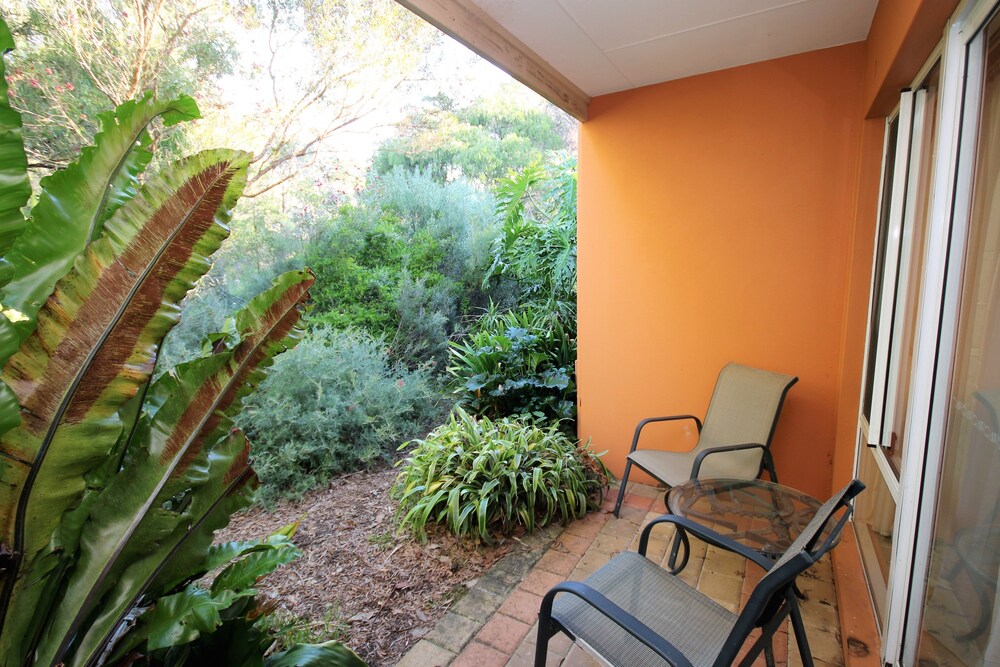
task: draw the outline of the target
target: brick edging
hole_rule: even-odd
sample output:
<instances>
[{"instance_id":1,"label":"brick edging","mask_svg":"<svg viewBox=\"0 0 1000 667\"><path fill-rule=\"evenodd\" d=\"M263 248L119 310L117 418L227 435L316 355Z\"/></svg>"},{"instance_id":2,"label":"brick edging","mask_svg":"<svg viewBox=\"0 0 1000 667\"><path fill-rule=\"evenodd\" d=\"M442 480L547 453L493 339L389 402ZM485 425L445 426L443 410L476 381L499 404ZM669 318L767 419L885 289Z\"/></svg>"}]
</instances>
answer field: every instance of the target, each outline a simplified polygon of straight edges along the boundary
<instances>
[{"instance_id":1,"label":"brick edging","mask_svg":"<svg viewBox=\"0 0 1000 667\"><path fill-rule=\"evenodd\" d=\"M564 526L556 523L525 536L519 540L519 544L484 573L470 590L451 606L445 616L436 623L433 629L412 647L397 663L397 667L446 667L475 636L538 562L564 530Z\"/></svg>"}]
</instances>

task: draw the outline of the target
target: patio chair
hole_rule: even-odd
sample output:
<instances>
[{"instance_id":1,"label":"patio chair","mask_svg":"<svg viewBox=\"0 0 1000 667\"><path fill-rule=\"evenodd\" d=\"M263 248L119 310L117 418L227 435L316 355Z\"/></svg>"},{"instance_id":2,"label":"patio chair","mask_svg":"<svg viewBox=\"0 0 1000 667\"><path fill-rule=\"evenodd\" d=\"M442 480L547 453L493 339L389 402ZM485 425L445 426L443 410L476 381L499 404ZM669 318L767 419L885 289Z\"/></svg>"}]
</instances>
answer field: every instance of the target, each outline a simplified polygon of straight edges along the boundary
<instances>
[{"instance_id":1,"label":"patio chair","mask_svg":"<svg viewBox=\"0 0 1000 667\"><path fill-rule=\"evenodd\" d=\"M686 414L643 419L636 428L614 510L615 517L619 515L632 465L635 465L669 487L693 478L721 477L743 479L755 479L766 469L774 482L778 481L769 447L785 396L799 378L730 362L720 372L703 424L696 416ZM639 438L644 427L649 423L693 419L699 433L698 442L692 450L684 452L663 451L652 449L638 449Z\"/></svg>"},{"instance_id":2,"label":"patio chair","mask_svg":"<svg viewBox=\"0 0 1000 667\"><path fill-rule=\"evenodd\" d=\"M756 627L762 631L740 662L741 667L749 667L763 650L768 665L774 667L772 638L786 617L790 616L804 666L812 667L813 663L793 588L796 578L832 548L852 510L850 502L865 486L855 479L825 503L788 549L776 562L699 524L675 515L664 515L647 524L641 535L638 553L620 553L583 582L564 582L555 586L544 596L539 613L535 667L544 667L549 639L559 631L586 645L613 665L626 666L720 667L736 663L746 639ZM645 556L651 530L662 523L674 524L686 543L690 534L707 543L740 555L766 571L739 614L732 613ZM817 544L825 526L841 508L844 512L822 543Z\"/></svg>"}]
</instances>

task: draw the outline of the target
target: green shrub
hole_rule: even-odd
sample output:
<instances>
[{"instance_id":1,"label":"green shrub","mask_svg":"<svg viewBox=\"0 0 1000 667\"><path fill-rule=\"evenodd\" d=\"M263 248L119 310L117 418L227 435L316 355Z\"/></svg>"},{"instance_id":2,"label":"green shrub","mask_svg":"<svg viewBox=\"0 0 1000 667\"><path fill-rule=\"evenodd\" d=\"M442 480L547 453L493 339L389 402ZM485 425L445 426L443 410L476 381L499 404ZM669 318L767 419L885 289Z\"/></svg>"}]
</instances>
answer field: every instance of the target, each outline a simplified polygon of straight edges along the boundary
<instances>
[{"instance_id":1,"label":"green shrub","mask_svg":"<svg viewBox=\"0 0 1000 667\"><path fill-rule=\"evenodd\" d=\"M533 420L560 421L563 429L572 433L575 416L575 401L576 389L573 377L576 348L575 332L566 328L561 319L549 313L541 307L528 305L516 311L499 314L491 307L465 339L451 344L451 361L448 370L454 379L459 402L476 414L492 418L511 416Z\"/></svg>"},{"instance_id":2,"label":"green shrub","mask_svg":"<svg viewBox=\"0 0 1000 667\"><path fill-rule=\"evenodd\" d=\"M360 332L322 328L312 331L293 352L280 356L256 394L248 400L238 421L253 441L254 466L262 482L260 499L269 503L279 496L294 497L326 483L332 475L363 468L388 458L402 442L416 436L441 417L441 394L427 370L412 371L389 362L383 342Z\"/></svg>"},{"instance_id":3,"label":"green shrub","mask_svg":"<svg viewBox=\"0 0 1000 667\"><path fill-rule=\"evenodd\" d=\"M496 192L497 202L496 215L502 223L502 230L494 242L492 250L492 264L487 273L487 283L503 276L515 279L520 289L520 303L537 303L558 314L564 323L575 328L577 281L576 256L577 252L576 159L568 159L560 163L545 167L533 165L498 182Z\"/></svg>"},{"instance_id":4,"label":"green shrub","mask_svg":"<svg viewBox=\"0 0 1000 667\"><path fill-rule=\"evenodd\" d=\"M567 523L600 506L610 475L600 458L587 447L576 444L554 425L544 428L507 419L493 421L485 417L477 418L456 407L447 422L430 433L426 439L414 441L415 446L404 461L393 492L400 501L398 513L402 525L411 529L425 540L427 523L441 524L456 535L477 534L483 541L492 542L496 533L509 534L519 525L529 532L555 521Z\"/></svg>"}]
</instances>

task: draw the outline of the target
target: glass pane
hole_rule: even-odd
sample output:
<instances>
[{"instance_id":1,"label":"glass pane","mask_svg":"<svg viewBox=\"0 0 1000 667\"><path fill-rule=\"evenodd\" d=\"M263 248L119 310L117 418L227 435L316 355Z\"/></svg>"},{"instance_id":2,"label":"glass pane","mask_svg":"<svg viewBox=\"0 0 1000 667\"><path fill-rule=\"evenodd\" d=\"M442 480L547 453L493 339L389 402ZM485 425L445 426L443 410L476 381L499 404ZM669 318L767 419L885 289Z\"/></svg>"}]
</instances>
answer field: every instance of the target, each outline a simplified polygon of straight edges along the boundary
<instances>
[{"instance_id":1,"label":"glass pane","mask_svg":"<svg viewBox=\"0 0 1000 667\"><path fill-rule=\"evenodd\" d=\"M879 216L880 220L873 279L871 321L868 346L869 352L865 378L865 389L863 405L863 414L867 422L871 423L871 414L876 358L875 350L879 332L879 314L881 310L882 293L881 286L883 282L888 239L888 219L892 192L896 150L899 126L899 119L898 115L890 121L887 129L888 135L883 178L882 196Z\"/></svg>"},{"instance_id":2,"label":"glass pane","mask_svg":"<svg viewBox=\"0 0 1000 667\"><path fill-rule=\"evenodd\" d=\"M885 628L887 600L887 584L891 562L896 505L882 473L874 458L882 455L879 450L866 448L860 454L858 477L867 487L855 500L855 530L880 626Z\"/></svg>"},{"instance_id":3,"label":"glass pane","mask_svg":"<svg viewBox=\"0 0 1000 667\"><path fill-rule=\"evenodd\" d=\"M983 84L983 97L974 182L973 201L959 315L959 325L947 423L925 599L923 604L918 649L918 663L943 665L990 665L1000 662L1000 604L996 591L1000 566L1000 428L996 419L1000 401L1000 84L1000 51L997 36L998 20L994 19L986 33L986 68Z\"/></svg>"},{"instance_id":4,"label":"glass pane","mask_svg":"<svg viewBox=\"0 0 1000 667\"><path fill-rule=\"evenodd\" d=\"M907 237L909 258L908 267L901 265L901 271L906 269L906 275L899 275L900 310L895 321L899 345L896 352L899 359L899 372L896 392L898 397L891 421L891 434L887 443L886 456L898 479L901 470L903 449L906 441L905 427L909 402L913 356L916 340L917 296L924 265L924 244L929 213L930 180L934 156L939 70L939 66L935 65L922 86L925 96L925 120L921 128L914 129L921 134L913 137L912 141L915 146L919 145L919 163L909 165L911 171L916 169L916 190L908 193L908 197L914 197L913 217L905 221Z\"/></svg>"}]
</instances>

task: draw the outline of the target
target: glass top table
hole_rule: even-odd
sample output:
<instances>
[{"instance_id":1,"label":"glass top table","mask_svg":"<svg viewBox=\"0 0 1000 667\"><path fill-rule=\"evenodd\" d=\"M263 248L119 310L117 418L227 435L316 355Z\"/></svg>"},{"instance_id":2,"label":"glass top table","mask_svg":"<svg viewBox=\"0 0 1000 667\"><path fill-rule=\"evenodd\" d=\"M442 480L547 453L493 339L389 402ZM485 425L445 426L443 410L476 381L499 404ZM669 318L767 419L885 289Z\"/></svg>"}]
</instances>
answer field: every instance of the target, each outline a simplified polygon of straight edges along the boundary
<instances>
[{"instance_id":1,"label":"glass top table","mask_svg":"<svg viewBox=\"0 0 1000 667\"><path fill-rule=\"evenodd\" d=\"M694 520L770 558L776 558L784 553L813 517L821 505L820 501L798 490L760 479L750 480L717 478L713 479L692 479L671 488L667 496L667 507L671 513ZM821 543L831 528L830 523L820 539Z\"/></svg>"}]
</instances>

